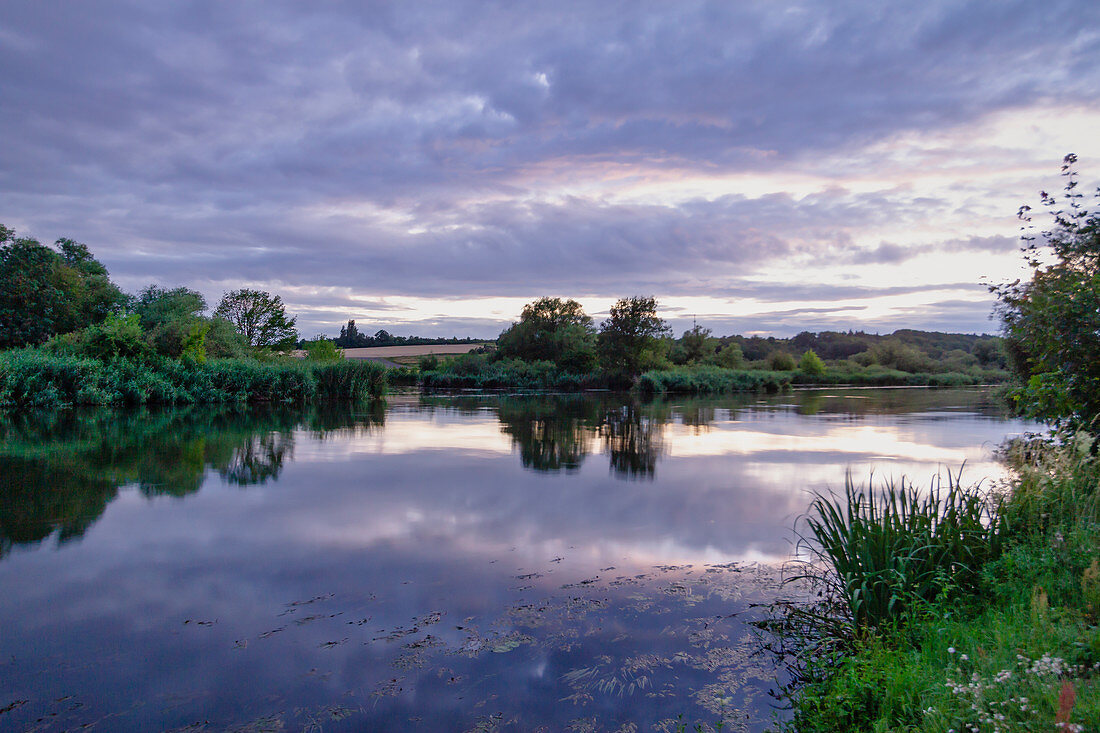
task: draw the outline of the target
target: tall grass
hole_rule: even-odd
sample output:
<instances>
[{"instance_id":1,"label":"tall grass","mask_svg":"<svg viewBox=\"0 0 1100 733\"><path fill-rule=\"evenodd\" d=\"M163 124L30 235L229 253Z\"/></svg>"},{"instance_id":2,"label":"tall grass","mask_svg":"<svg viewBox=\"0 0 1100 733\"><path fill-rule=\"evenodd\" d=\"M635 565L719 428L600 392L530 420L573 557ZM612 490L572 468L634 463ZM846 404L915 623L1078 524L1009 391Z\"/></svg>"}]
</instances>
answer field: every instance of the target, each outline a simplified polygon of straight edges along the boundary
<instances>
[{"instance_id":1,"label":"tall grass","mask_svg":"<svg viewBox=\"0 0 1100 733\"><path fill-rule=\"evenodd\" d=\"M876 366L862 369L829 368L822 374L813 374L802 371L793 372L793 383L797 385L828 385L883 386L926 386L941 387L970 386L1003 382L1006 373L993 370L973 370L973 373L950 372L937 373L925 372L908 372Z\"/></svg>"},{"instance_id":2,"label":"tall grass","mask_svg":"<svg viewBox=\"0 0 1100 733\"><path fill-rule=\"evenodd\" d=\"M386 390L385 367L366 361L311 363L294 360L264 362L248 359L216 359L202 363L177 361L161 357L133 360L117 358L109 361L53 354L37 349L25 349L0 353L0 409L53 409L81 405L125 405L254 402L300 402L382 396Z\"/></svg>"},{"instance_id":3,"label":"tall grass","mask_svg":"<svg viewBox=\"0 0 1100 733\"><path fill-rule=\"evenodd\" d=\"M758 391L777 392L791 384L791 373L786 373L758 370L734 370L706 365L707 366L681 367L664 370L653 370L642 374L636 385L638 390L644 394L679 393L699 394L704 393L720 393L742 391Z\"/></svg>"},{"instance_id":4,"label":"tall grass","mask_svg":"<svg viewBox=\"0 0 1100 733\"><path fill-rule=\"evenodd\" d=\"M828 569L824 576L814 578L827 584L845 601L849 618L856 628L878 629L899 622L912 608L933 602L957 591L972 591L979 579L982 565L1000 554L1004 532L1004 515L979 487L962 487L958 476L948 472L945 486L938 477L927 490L922 490L903 478L896 484L890 480L879 489L856 486L849 474L843 496L816 494L804 519L809 532L801 541Z\"/></svg>"},{"instance_id":5,"label":"tall grass","mask_svg":"<svg viewBox=\"0 0 1100 733\"><path fill-rule=\"evenodd\" d=\"M471 389L506 389L574 391L609 386L608 378L601 374L576 374L562 370L551 361L525 361L518 359L501 359L493 362L485 354L468 354L442 362L436 369L421 373L421 385L425 390L462 388Z\"/></svg>"}]
</instances>

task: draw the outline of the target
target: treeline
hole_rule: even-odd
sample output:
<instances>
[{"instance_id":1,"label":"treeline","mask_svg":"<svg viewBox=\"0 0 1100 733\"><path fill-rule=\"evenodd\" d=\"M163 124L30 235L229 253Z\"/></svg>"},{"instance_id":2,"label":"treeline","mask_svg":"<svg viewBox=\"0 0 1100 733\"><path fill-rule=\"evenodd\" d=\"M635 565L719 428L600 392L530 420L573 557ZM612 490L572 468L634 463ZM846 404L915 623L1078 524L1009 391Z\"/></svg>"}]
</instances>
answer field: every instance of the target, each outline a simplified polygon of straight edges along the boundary
<instances>
[{"instance_id":1,"label":"treeline","mask_svg":"<svg viewBox=\"0 0 1100 733\"><path fill-rule=\"evenodd\" d=\"M1000 336L931 332L903 328L887 335L870 334L862 331L826 331L818 333L804 332L790 338L730 336L719 338L717 349L736 342L746 360L766 361L778 353L799 354L809 351L826 360L851 360L863 366L877 364L905 371L935 371L937 367L959 370L974 366L999 369L1007 368L1007 359Z\"/></svg>"},{"instance_id":2,"label":"treeline","mask_svg":"<svg viewBox=\"0 0 1100 733\"><path fill-rule=\"evenodd\" d=\"M455 337L449 338L434 338L415 336L396 336L383 329L379 329L372 337L358 331L355 320L349 320L346 325L341 327L340 335L333 339L336 346L342 349L372 347L453 344L463 344L480 343L484 339L462 338ZM304 341L299 346L304 349Z\"/></svg>"},{"instance_id":3,"label":"treeline","mask_svg":"<svg viewBox=\"0 0 1100 733\"><path fill-rule=\"evenodd\" d=\"M0 409L64 407L79 404L174 404L204 402L306 401L382 394L385 387L384 368L372 363L339 363L339 352L314 347L305 361L283 355L298 341L294 318L288 317L280 297L259 290L241 289L226 293L209 317L204 295L184 287L166 289L153 284L132 295L122 292L84 244L61 238L51 248L0 225L0 350Z\"/></svg>"},{"instance_id":4,"label":"treeline","mask_svg":"<svg viewBox=\"0 0 1100 733\"><path fill-rule=\"evenodd\" d=\"M635 387L646 393L678 392L699 393L781 389L794 384L851 384L869 386L957 386L1005 382L1007 359L1000 337L901 330L885 336L860 332L805 332L788 339L737 336L713 337L710 330L697 324L677 338L658 314L655 299L638 297L620 299L599 329L576 300L544 297L526 305L519 319L498 336L495 350L443 360L427 356L420 361L420 377L423 387L552 389L563 390Z\"/></svg>"}]
</instances>

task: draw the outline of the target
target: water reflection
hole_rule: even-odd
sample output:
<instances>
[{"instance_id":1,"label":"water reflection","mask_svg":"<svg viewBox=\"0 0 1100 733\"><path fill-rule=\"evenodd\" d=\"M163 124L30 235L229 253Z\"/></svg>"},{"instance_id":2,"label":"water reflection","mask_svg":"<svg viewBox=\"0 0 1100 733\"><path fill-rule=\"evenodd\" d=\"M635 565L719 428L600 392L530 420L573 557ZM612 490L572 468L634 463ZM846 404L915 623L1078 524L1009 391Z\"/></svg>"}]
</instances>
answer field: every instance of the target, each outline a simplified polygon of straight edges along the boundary
<instances>
[{"instance_id":1,"label":"water reflection","mask_svg":"<svg viewBox=\"0 0 1100 733\"><path fill-rule=\"evenodd\" d=\"M991 398L976 391L824 390L773 396L642 402L623 396L425 398L397 394L384 404L291 411L280 408L76 414L49 422L22 420L0 426L0 588L0 712L0 728L62 730L100 722L111 730L185 729L200 720L210 729L443 730L546 728L672 730L677 716L759 731L771 715L766 694L770 673L745 653L747 604L767 596L771 575L748 564L787 556L790 523L805 507L807 489L839 484L847 467L922 475L966 459L975 474L997 471L989 450L1006 435L1029 427L1003 418Z\"/></svg>"},{"instance_id":2,"label":"water reflection","mask_svg":"<svg viewBox=\"0 0 1100 733\"><path fill-rule=\"evenodd\" d=\"M325 406L305 412L287 407L261 407L243 411L233 408L189 408L155 411L85 411L15 416L0 422L0 518L0 559L15 545L38 543L55 533L60 544L83 536L124 486L134 485L145 498L161 496L184 497L199 491L212 469L225 483L240 486L260 485L276 480L286 464L293 459L296 428L307 428L317 439L338 430L370 428L384 423L384 405L375 405L365 413L338 406Z\"/></svg>"}]
</instances>

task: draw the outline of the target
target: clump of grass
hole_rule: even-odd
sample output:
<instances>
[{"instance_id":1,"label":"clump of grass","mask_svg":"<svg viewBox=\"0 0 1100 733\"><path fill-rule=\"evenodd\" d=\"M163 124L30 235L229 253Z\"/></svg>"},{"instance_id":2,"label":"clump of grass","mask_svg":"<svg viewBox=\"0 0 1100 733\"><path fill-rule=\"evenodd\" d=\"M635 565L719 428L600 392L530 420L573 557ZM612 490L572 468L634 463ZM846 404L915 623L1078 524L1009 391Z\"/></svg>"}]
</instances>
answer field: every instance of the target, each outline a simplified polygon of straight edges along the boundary
<instances>
[{"instance_id":1,"label":"clump of grass","mask_svg":"<svg viewBox=\"0 0 1100 733\"><path fill-rule=\"evenodd\" d=\"M856 629L878 629L898 623L915 606L930 604L953 592L974 589L983 564L1000 555L1004 527L1003 514L980 487L963 487L958 476L948 472L945 484L938 476L925 491L903 478L897 483L888 480L878 491L871 486L858 487L848 475L843 496L816 494L804 519L810 533L799 541L827 570L813 578L832 587L845 602L848 618Z\"/></svg>"},{"instance_id":2,"label":"clump of grass","mask_svg":"<svg viewBox=\"0 0 1100 733\"><path fill-rule=\"evenodd\" d=\"M951 496L959 481L951 476L939 496L910 493L893 498L848 485L842 497L819 497L806 521L816 521L825 543L808 533L826 573L815 576L824 598L799 598L772 609L778 613L763 626L783 642L772 646L787 653L793 717L780 728L805 733L845 730L972 731L1004 733L1011 731L1092 730L1089 724L1100 719L1100 513L1100 467L1090 435L1017 441L1005 454L1017 473L1001 503L979 505L980 493ZM928 567L935 557L974 557L973 563L950 563L948 571L918 570L911 557ZM876 623L870 616L874 607L886 610ZM887 545L904 563L888 560ZM852 611L855 597L868 605ZM902 569L910 580L899 586ZM944 522L953 511L959 518Z\"/></svg>"},{"instance_id":3,"label":"clump of grass","mask_svg":"<svg viewBox=\"0 0 1100 733\"><path fill-rule=\"evenodd\" d=\"M642 394L679 393L695 394L736 392L741 391L764 391L772 393L777 392L789 386L791 382L791 374L771 371L753 370L735 370L707 365L688 367L676 367L664 370L653 370L645 373L638 379L637 388Z\"/></svg>"}]
</instances>

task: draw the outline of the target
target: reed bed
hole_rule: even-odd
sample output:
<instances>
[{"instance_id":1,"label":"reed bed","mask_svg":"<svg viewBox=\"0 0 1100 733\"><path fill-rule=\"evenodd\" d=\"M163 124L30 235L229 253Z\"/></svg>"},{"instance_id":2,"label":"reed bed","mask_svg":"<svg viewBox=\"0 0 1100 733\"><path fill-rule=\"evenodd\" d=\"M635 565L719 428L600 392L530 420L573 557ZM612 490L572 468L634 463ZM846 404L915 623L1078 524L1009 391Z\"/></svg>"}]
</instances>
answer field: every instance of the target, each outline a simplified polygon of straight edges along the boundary
<instances>
[{"instance_id":1,"label":"reed bed","mask_svg":"<svg viewBox=\"0 0 1100 733\"><path fill-rule=\"evenodd\" d=\"M849 618L857 628L878 628L899 622L914 606L933 603L949 593L973 590L983 564L998 556L1003 546L1004 516L999 504L978 486L964 487L958 474L947 473L946 483L938 475L925 491L906 479L885 482L881 487L857 486L850 475L846 479L842 496L816 494L803 520L809 531L799 541L827 571L813 578L833 586L839 596L846 601Z\"/></svg>"},{"instance_id":2,"label":"reed bed","mask_svg":"<svg viewBox=\"0 0 1100 733\"><path fill-rule=\"evenodd\" d=\"M382 396L386 390L385 367L370 361L347 361L316 364L288 359L262 362L250 359L217 359L199 363L156 357L139 360L115 359L108 361L47 353L35 348L0 353L0 409L54 409L82 405L125 405L253 402L285 402L300 403L316 400L340 400Z\"/></svg>"}]
</instances>

